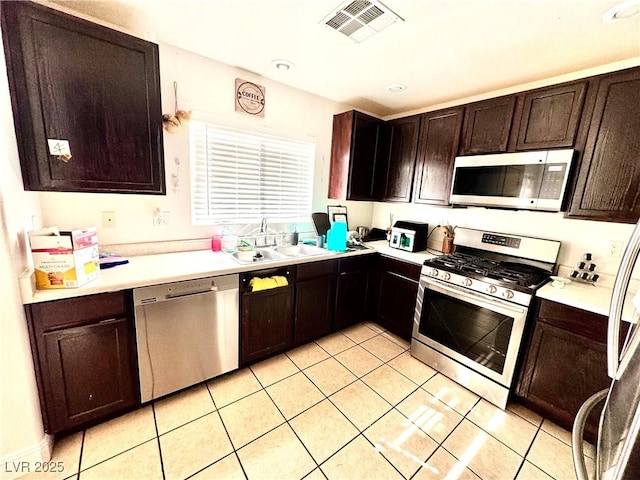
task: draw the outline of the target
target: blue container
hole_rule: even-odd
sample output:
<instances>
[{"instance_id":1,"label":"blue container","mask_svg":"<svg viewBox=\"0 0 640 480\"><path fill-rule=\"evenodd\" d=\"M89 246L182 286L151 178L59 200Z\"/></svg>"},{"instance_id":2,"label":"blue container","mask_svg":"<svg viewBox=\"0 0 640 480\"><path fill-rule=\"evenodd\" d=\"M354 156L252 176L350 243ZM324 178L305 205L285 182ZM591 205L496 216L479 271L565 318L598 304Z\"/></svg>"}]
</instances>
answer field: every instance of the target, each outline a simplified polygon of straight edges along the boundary
<instances>
[{"instance_id":1,"label":"blue container","mask_svg":"<svg viewBox=\"0 0 640 480\"><path fill-rule=\"evenodd\" d=\"M346 251L347 237L347 224L344 222L334 222L332 227L328 230L327 235L327 250L338 251Z\"/></svg>"}]
</instances>

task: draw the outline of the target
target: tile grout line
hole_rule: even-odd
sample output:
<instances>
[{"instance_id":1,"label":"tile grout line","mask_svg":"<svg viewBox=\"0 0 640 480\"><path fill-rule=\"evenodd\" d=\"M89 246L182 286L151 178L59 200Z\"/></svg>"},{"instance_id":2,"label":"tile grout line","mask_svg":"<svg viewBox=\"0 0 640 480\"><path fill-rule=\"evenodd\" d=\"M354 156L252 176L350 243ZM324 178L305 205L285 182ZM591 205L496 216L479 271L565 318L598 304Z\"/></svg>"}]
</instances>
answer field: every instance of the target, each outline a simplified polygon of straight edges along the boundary
<instances>
[{"instance_id":1,"label":"tile grout line","mask_svg":"<svg viewBox=\"0 0 640 480\"><path fill-rule=\"evenodd\" d=\"M204 383L210 398L214 406L214 411L207 414L208 415L215 413L217 413L219 419L224 429L232 449L230 453L205 466L204 467L188 476L185 480L191 478L233 454L236 458L241 469L245 479L248 479L246 472L237 454L237 451L230 436L226 426L220 414L220 410L217 406L210 389L207 381L203 382ZM207 415L205 415L198 418L202 418Z\"/></svg>"},{"instance_id":2,"label":"tile grout line","mask_svg":"<svg viewBox=\"0 0 640 480\"><path fill-rule=\"evenodd\" d=\"M165 474L162 450L159 431L157 419L155 409L155 401L151 404L154 421L154 425L156 432L156 438L158 449L160 460L161 471L163 480L166 480L166 474Z\"/></svg>"},{"instance_id":3,"label":"tile grout line","mask_svg":"<svg viewBox=\"0 0 640 480\"><path fill-rule=\"evenodd\" d=\"M251 443L273 431L281 426L286 424L290 429L308 454L309 456L315 464L315 468L313 469L301 478L304 478L308 476L314 471L320 467L318 463L305 444L293 427L290 423L291 419L295 418L314 407L325 400L322 400L319 402L300 412L290 419L287 419L285 415L266 389L267 388L263 388L268 397L283 417L285 421L281 424L266 432L264 434L248 443L246 444L249 445ZM301 369L299 373L303 373ZM324 396L324 394L320 389L320 391ZM327 399L326 395L324 399Z\"/></svg>"},{"instance_id":4,"label":"tile grout line","mask_svg":"<svg viewBox=\"0 0 640 480\"><path fill-rule=\"evenodd\" d=\"M81 465L82 461L82 457L84 450L84 444L86 432L86 429L82 431L82 436L80 452L77 467L76 477L78 480L80 479ZM54 439L54 446L55 444L55 437Z\"/></svg>"},{"instance_id":5,"label":"tile grout line","mask_svg":"<svg viewBox=\"0 0 640 480\"><path fill-rule=\"evenodd\" d=\"M389 404L391 408L363 430L361 431L359 427L353 423L341 409L334 403L332 399L321 390L305 372L306 369L323 362L331 358L335 360L354 376L356 379L331 394L332 395L346 388L362 378L358 376L345 365L342 364L335 356L343 352L360 345L348 336L343 334L345 337L354 342L354 345L342 351L332 354L318 344L318 346L324 350L329 356L329 357L309 366L304 369L299 368L292 359L285 352L285 356L294 364L299 371L291 375L285 377L269 385L270 386L274 385L289 378L290 378L298 373L302 373L323 395L324 399L317 403L298 413L290 419L288 420L269 393L266 388L252 369L251 372L255 376L262 388L285 420L285 422L273 428L256 438L241 447L242 448L252 443L278 428L286 423L300 442L316 465L316 467L304 477L308 476L317 469L320 469L321 473L325 475L320 466L325 463L353 441L359 436L363 436L364 439L375 448L363 433L364 431L394 408L388 401L372 388L370 386L363 382L366 386L372 390L375 394L379 396ZM358 433L344 445L322 462L319 464L308 449L293 427L291 426L290 421L307 411L316 406L324 400L328 400L349 423L355 428ZM373 354L375 353L367 351L383 362L380 366L376 367L373 371L387 364L386 362ZM402 401L415 392L421 386L416 386L418 387L401 400ZM397 469L386 457L382 456L397 472ZM404 354L407 350L404 351L393 357L389 361L393 360L398 356ZM371 336L368 340L382 334ZM372 372L368 372L367 375ZM404 477L401 473L400 475Z\"/></svg>"}]
</instances>

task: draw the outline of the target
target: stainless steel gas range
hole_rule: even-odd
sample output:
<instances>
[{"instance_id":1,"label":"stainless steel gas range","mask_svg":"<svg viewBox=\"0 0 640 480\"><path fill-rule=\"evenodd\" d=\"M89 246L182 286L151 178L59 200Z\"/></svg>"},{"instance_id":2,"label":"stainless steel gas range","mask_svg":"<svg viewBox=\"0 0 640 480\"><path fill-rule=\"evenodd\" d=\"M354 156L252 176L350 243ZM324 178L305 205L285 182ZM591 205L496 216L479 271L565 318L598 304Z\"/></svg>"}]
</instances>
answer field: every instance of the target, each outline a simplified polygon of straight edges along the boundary
<instances>
[{"instance_id":1,"label":"stainless steel gas range","mask_svg":"<svg viewBox=\"0 0 640 480\"><path fill-rule=\"evenodd\" d=\"M415 312L411 346L412 355L501 408L505 408L512 383L530 305L536 289L543 285L554 272L561 242L507 234L462 228L457 228L454 253L427 260L422 268Z\"/></svg>"}]
</instances>

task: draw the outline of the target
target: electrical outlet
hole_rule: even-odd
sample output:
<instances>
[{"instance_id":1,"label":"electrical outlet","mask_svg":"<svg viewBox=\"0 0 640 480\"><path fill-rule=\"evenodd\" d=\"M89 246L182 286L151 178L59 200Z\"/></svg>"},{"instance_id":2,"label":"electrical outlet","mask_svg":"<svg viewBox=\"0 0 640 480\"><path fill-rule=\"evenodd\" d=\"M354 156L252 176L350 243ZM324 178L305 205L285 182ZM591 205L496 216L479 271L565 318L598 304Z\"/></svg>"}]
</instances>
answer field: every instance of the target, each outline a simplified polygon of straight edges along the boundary
<instances>
[{"instance_id":1,"label":"electrical outlet","mask_svg":"<svg viewBox=\"0 0 640 480\"><path fill-rule=\"evenodd\" d=\"M168 211L162 211L158 209L158 210L155 211L153 219L153 225L157 227L166 226L170 225L169 224L169 220L170 212Z\"/></svg>"},{"instance_id":2,"label":"electrical outlet","mask_svg":"<svg viewBox=\"0 0 640 480\"><path fill-rule=\"evenodd\" d=\"M106 228L115 228L116 226L116 213L113 211L103 211L102 214L102 219L103 227Z\"/></svg>"},{"instance_id":3,"label":"electrical outlet","mask_svg":"<svg viewBox=\"0 0 640 480\"><path fill-rule=\"evenodd\" d=\"M612 241L609 241L608 251L607 255L610 257L615 258L620 258L622 254L623 246L624 245L622 241L616 241L610 240Z\"/></svg>"}]
</instances>

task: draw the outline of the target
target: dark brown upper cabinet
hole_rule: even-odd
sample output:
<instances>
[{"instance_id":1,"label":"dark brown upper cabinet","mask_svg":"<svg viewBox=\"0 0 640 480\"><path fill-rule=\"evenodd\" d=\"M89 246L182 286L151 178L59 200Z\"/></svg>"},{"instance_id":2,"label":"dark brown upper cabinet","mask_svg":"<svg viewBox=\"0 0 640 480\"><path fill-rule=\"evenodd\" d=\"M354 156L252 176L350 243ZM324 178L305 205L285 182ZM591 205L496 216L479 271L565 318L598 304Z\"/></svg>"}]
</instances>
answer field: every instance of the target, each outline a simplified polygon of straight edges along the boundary
<instances>
[{"instance_id":1,"label":"dark brown upper cabinet","mask_svg":"<svg viewBox=\"0 0 640 480\"><path fill-rule=\"evenodd\" d=\"M488 153L498 153L507 151L508 144L516 101L516 95L501 97L468 104L465 111L462 144L460 150L460 155L468 155Z\"/></svg>"},{"instance_id":2,"label":"dark brown upper cabinet","mask_svg":"<svg viewBox=\"0 0 640 480\"><path fill-rule=\"evenodd\" d=\"M382 201L409 202L411 198L420 126L420 116L416 115L387 122L383 127L385 133L380 142L381 145L386 144L384 148L384 161L380 161L380 176L382 192Z\"/></svg>"},{"instance_id":3,"label":"dark brown upper cabinet","mask_svg":"<svg viewBox=\"0 0 640 480\"><path fill-rule=\"evenodd\" d=\"M24 184L27 190L127 193L165 194L158 45L30 2L2 2L2 27L15 126ZM66 159L59 151L50 149L49 143L56 145L67 140L72 158Z\"/></svg>"},{"instance_id":4,"label":"dark brown upper cabinet","mask_svg":"<svg viewBox=\"0 0 640 480\"><path fill-rule=\"evenodd\" d=\"M517 137L516 151L569 147L574 147L577 132L581 117L588 81L574 83L532 91L524 95L522 115L520 121Z\"/></svg>"},{"instance_id":5,"label":"dark brown upper cabinet","mask_svg":"<svg viewBox=\"0 0 640 480\"><path fill-rule=\"evenodd\" d=\"M596 97L583 154L580 163L575 187L567 216L619 222L635 223L640 215L640 67L598 77Z\"/></svg>"},{"instance_id":6,"label":"dark brown upper cabinet","mask_svg":"<svg viewBox=\"0 0 640 480\"><path fill-rule=\"evenodd\" d=\"M333 125L329 186L328 197L332 199L349 200L374 200L375 193L374 189L379 127L383 121L357 111L349 111L341 114L334 115Z\"/></svg>"},{"instance_id":7,"label":"dark brown upper cabinet","mask_svg":"<svg viewBox=\"0 0 640 480\"><path fill-rule=\"evenodd\" d=\"M419 147L416 165L416 177L413 201L417 203L448 205L449 199L454 160L458 150L464 112L464 106L449 109L429 112L422 115L419 139Z\"/></svg>"}]
</instances>

